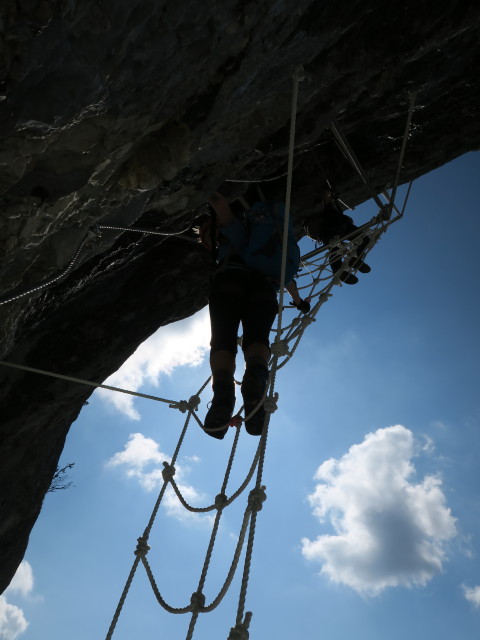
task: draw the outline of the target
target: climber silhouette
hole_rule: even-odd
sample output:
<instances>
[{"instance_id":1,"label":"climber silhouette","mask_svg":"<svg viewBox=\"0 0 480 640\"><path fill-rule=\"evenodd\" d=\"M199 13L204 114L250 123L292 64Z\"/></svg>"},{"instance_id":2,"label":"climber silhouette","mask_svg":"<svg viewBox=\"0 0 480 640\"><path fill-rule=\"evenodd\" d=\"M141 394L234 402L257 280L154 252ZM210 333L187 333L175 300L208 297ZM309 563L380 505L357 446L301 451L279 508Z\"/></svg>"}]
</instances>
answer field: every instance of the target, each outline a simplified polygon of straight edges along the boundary
<instances>
[{"instance_id":1,"label":"climber silhouette","mask_svg":"<svg viewBox=\"0 0 480 640\"><path fill-rule=\"evenodd\" d=\"M246 417L261 403L269 378L268 363L271 356L269 334L278 309L277 294L280 278L284 205L268 205L262 202L256 203L241 216L235 215L228 201L220 193L215 193L209 201L212 217L204 223L200 229L201 240L204 245L215 250L217 267L211 280L209 294L209 308L211 324L211 342L210 363L212 374L213 398L205 419L204 428L209 435L222 440L231 419L235 404L235 387L234 378L238 340L237 336L240 322L243 328L242 346L246 367L241 386ZM285 283L295 306L305 314L310 310L309 300L301 300L294 278L299 266L300 253L291 230L289 234ZM246 431L252 435L261 435L266 411L261 407L245 421Z\"/></svg>"},{"instance_id":2,"label":"climber silhouette","mask_svg":"<svg viewBox=\"0 0 480 640\"><path fill-rule=\"evenodd\" d=\"M344 214L337 197L330 190L326 190L322 197L321 210L305 219L304 224L304 230L310 238L323 244L327 244L336 237L342 238L348 235L352 241L358 234L354 233L358 230L351 217ZM349 268L356 269L362 273L367 273L372 270L362 259L369 242L369 238L365 237L356 249L354 257L345 265L342 259L342 245L331 250L329 257L329 263L335 276L339 274L340 280L351 285L358 283L358 278L349 272Z\"/></svg>"}]
</instances>

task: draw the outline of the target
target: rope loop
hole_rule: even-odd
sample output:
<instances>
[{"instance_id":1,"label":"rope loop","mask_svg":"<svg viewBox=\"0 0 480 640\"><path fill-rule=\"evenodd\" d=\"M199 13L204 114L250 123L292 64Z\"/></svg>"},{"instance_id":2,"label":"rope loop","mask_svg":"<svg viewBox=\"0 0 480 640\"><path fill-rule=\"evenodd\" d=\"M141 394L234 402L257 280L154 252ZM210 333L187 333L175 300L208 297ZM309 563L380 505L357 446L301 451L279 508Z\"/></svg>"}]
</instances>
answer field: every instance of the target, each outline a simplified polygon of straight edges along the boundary
<instances>
[{"instance_id":1,"label":"rope loop","mask_svg":"<svg viewBox=\"0 0 480 640\"><path fill-rule=\"evenodd\" d=\"M191 597L191 605L190 610L195 613L201 611L202 607L203 609L205 605L205 596L203 593L199 592L194 592Z\"/></svg>"},{"instance_id":2,"label":"rope loop","mask_svg":"<svg viewBox=\"0 0 480 640\"><path fill-rule=\"evenodd\" d=\"M278 340L280 341L275 341L273 345L271 347L272 354L279 357L289 355L288 344L289 343L285 340Z\"/></svg>"},{"instance_id":3,"label":"rope loop","mask_svg":"<svg viewBox=\"0 0 480 640\"><path fill-rule=\"evenodd\" d=\"M137 540L137 546L134 553L137 557L142 558L146 557L147 554L150 549L150 548L147 543L147 539L143 537L139 537Z\"/></svg>"},{"instance_id":4,"label":"rope loop","mask_svg":"<svg viewBox=\"0 0 480 640\"><path fill-rule=\"evenodd\" d=\"M199 395L192 395L189 400L188 402L188 406L189 410L193 411L197 411L199 405L201 401Z\"/></svg>"},{"instance_id":5,"label":"rope loop","mask_svg":"<svg viewBox=\"0 0 480 640\"><path fill-rule=\"evenodd\" d=\"M263 407L266 413L273 414L278 408L277 402L278 402L279 395L276 391L273 396L270 396L265 399Z\"/></svg>"},{"instance_id":6,"label":"rope loop","mask_svg":"<svg viewBox=\"0 0 480 640\"><path fill-rule=\"evenodd\" d=\"M224 493L220 493L215 496L215 502L214 500L215 508L220 511L224 506L228 499L226 494Z\"/></svg>"},{"instance_id":7,"label":"rope loop","mask_svg":"<svg viewBox=\"0 0 480 640\"><path fill-rule=\"evenodd\" d=\"M175 474L176 470L174 465L170 465L167 461L163 462L164 469L162 471L162 477L165 483L166 482L170 482L173 478Z\"/></svg>"},{"instance_id":8,"label":"rope loop","mask_svg":"<svg viewBox=\"0 0 480 640\"><path fill-rule=\"evenodd\" d=\"M265 485L261 485L263 486L253 488L248 497L248 503L247 510L253 512L257 512L261 510L264 502L267 497L265 491Z\"/></svg>"}]
</instances>

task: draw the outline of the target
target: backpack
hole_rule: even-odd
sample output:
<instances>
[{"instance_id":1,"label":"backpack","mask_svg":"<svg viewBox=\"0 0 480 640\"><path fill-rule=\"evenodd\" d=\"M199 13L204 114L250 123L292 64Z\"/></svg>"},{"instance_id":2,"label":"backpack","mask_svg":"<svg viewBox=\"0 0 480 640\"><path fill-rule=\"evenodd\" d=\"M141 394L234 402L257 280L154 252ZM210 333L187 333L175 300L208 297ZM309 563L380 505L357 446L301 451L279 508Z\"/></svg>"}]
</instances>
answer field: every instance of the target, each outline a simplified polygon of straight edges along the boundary
<instances>
[{"instance_id":1,"label":"backpack","mask_svg":"<svg viewBox=\"0 0 480 640\"><path fill-rule=\"evenodd\" d=\"M261 202L257 202L246 212L245 217L249 238L248 246L241 250L240 254L248 267L278 281L280 280L281 272L283 233L283 227L285 215L285 207L283 203L276 204ZM293 219L290 217L287 244L287 256L285 276L286 285L293 280L299 268L300 262L300 251L295 239L293 231Z\"/></svg>"}]
</instances>

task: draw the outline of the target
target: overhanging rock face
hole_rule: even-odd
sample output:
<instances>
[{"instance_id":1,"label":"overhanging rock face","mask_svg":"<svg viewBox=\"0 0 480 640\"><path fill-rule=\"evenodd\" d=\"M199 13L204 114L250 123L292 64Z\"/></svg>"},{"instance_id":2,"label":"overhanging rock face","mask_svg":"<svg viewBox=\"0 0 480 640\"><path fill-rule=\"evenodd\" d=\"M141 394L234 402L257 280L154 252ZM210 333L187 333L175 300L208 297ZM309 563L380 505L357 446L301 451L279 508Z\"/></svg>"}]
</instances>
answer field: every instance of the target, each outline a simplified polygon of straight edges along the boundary
<instances>
[{"instance_id":1,"label":"overhanging rock face","mask_svg":"<svg viewBox=\"0 0 480 640\"><path fill-rule=\"evenodd\" d=\"M294 206L297 217L316 208L326 174L346 202L354 206L369 196L334 144L328 125L335 118L346 134L376 189L380 190L394 178L411 91L418 94L401 181L418 176L480 145L478 56L480 5L471 1L440 8L437 2L346 2L303 0L273 2L110 0L102 2L6 1L1 10L0 88L1 294L5 300L63 272L93 225L134 226L174 233L190 228L197 209L215 188L230 197L244 192L248 185L227 180L261 180L285 173L292 86L291 69L303 64L305 77L300 86L294 178ZM184 238L149 236L111 230L89 237L69 275L48 288L0 306L2 338L1 359L102 382L157 328L190 315L205 304L210 258L199 245ZM1 436L0 483L0 592L7 586L24 552L69 428L92 390L76 385L0 367ZM283 194L284 179L262 183L267 195Z\"/></svg>"}]
</instances>

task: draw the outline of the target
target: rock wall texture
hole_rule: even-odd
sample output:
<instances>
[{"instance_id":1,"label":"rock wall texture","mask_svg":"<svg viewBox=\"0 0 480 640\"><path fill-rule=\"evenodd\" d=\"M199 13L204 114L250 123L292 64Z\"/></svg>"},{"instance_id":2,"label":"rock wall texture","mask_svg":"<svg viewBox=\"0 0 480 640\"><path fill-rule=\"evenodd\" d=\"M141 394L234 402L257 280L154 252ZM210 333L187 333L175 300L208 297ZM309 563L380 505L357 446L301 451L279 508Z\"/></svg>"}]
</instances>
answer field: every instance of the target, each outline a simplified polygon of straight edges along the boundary
<instances>
[{"instance_id":1,"label":"rock wall texture","mask_svg":"<svg viewBox=\"0 0 480 640\"><path fill-rule=\"evenodd\" d=\"M191 227L198 208L215 188L230 197L243 193L249 185L226 180L268 179L285 173L291 100L293 65L302 64L306 75L300 86L294 177L294 205L297 216L317 208L325 173L351 207L369 196L336 147L327 125L335 118L348 137L377 191L394 177L411 91L418 93L401 181L407 181L479 146L480 4L473 1L441 3L431 0L321 2L313 0L246 1L222 0L4 0L0 9L0 101L1 295L4 300L64 271L93 224L142 227L174 234ZM188 316L205 305L210 258L198 244L187 239L104 230L100 237L90 233L75 265L54 285L0 306L2 359L101 382L118 368L142 341L163 325ZM0 592L6 587L21 560L67 434L92 389L0 367ZM284 178L261 184L269 196L284 191Z\"/></svg>"}]
</instances>

